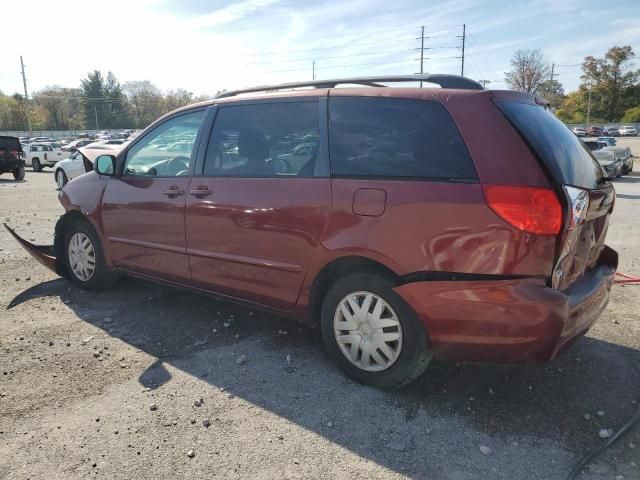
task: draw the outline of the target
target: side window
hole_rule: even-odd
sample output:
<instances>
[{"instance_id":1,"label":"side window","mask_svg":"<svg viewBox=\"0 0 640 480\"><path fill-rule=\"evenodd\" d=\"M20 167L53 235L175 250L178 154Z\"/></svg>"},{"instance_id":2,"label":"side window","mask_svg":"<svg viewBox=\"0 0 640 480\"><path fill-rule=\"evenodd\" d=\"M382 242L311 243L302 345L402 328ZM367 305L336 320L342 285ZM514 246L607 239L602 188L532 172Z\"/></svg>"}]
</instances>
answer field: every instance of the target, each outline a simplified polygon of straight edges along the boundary
<instances>
[{"instance_id":1,"label":"side window","mask_svg":"<svg viewBox=\"0 0 640 480\"><path fill-rule=\"evenodd\" d=\"M187 175L193 160L191 151L204 114L204 109L175 117L157 126L147 134L127 152L124 174L126 176L169 177ZM170 147L177 142L182 142L190 145L189 151L181 152L170 151Z\"/></svg>"},{"instance_id":2,"label":"side window","mask_svg":"<svg viewBox=\"0 0 640 480\"><path fill-rule=\"evenodd\" d=\"M330 154L332 175L351 177L415 178L436 179L477 179L476 172L462 137L446 109L439 102L403 99L355 97L335 97L330 99Z\"/></svg>"},{"instance_id":3,"label":"side window","mask_svg":"<svg viewBox=\"0 0 640 480\"><path fill-rule=\"evenodd\" d=\"M319 109L317 100L309 101L230 106L222 106L217 115L207 150L204 168L204 176L267 177L313 177L319 142Z\"/></svg>"}]
</instances>

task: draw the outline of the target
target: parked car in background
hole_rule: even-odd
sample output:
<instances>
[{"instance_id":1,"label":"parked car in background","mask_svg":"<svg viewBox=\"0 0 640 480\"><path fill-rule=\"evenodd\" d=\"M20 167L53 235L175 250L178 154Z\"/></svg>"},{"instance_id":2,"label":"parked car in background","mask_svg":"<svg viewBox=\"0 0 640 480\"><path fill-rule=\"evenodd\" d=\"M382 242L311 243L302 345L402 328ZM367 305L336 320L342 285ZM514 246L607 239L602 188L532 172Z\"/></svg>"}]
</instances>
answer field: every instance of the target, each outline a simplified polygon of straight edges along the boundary
<instances>
[{"instance_id":1,"label":"parked car in background","mask_svg":"<svg viewBox=\"0 0 640 480\"><path fill-rule=\"evenodd\" d=\"M634 158L631 151L629 147L615 147L607 146L602 150L615 152L622 162L622 174L627 174L632 172L634 163Z\"/></svg>"},{"instance_id":2,"label":"parked car in background","mask_svg":"<svg viewBox=\"0 0 640 480\"><path fill-rule=\"evenodd\" d=\"M622 136L636 136L639 134L638 133L637 129L633 126L629 125L624 125L626 126L621 126L619 129L619 135Z\"/></svg>"},{"instance_id":3,"label":"parked car in background","mask_svg":"<svg viewBox=\"0 0 640 480\"><path fill-rule=\"evenodd\" d=\"M25 150L25 162L27 166L31 166L34 171L39 172L45 167L51 167L60 160L66 157L67 153L61 150L56 150L48 143L30 143Z\"/></svg>"},{"instance_id":4,"label":"parked car in background","mask_svg":"<svg viewBox=\"0 0 640 480\"><path fill-rule=\"evenodd\" d=\"M78 148L80 148L94 142L94 140L92 139L82 138L70 142L66 145L62 147L62 150L67 151L72 151Z\"/></svg>"},{"instance_id":5,"label":"parked car in background","mask_svg":"<svg viewBox=\"0 0 640 480\"><path fill-rule=\"evenodd\" d=\"M606 146L607 146L607 144L603 142L595 141L589 140L591 141L584 141L584 144L590 149L588 150L594 151L599 150Z\"/></svg>"},{"instance_id":6,"label":"parked car in background","mask_svg":"<svg viewBox=\"0 0 640 480\"><path fill-rule=\"evenodd\" d=\"M583 137L587 136L585 129L581 127L573 127L571 130L575 135L579 137Z\"/></svg>"},{"instance_id":7,"label":"parked car in background","mask_svg":"<svg viewBox=\"0 0 640 480\"><path fill-rule=\"evenodd\" d=\"M120 275L133 275L226 297L287 316L319 323L328 354L347 374L362 383L391 389L416 380L434 357L456 361L541 363L557 356L591 327L607 304L618 255L603 242L615 197L613 186L588 150L535 96L511 91L487 91L474 81L451 75L420 75L295 84L316 89L244 95L250 91L291 89L292 85L224 93L214 100L177 109L155 122L117 155L105 151L95 159L95 169L63 186L59 198L66 211L55 228L55 249L42 250L14 235L31 254L81 288L97 290L112 286ZM408 82L418 80L438 84L443 88L325 88L339 84ZM273 163L277 155L303 156L293 149L303 144L312 144L305 162ZM167 152L157 148L180 140L191 141L191 154Z\"/></svg>"},{"instance_id":8,"label":"parked car in background","mask_svg":"<svg viewBox=\"0 0 640 480\"><path fill-rule=\"evenodd\" d=\"M24 153L20 141L17 137L7 136L0 136L0 174L11 173L15 180L23 180L25 177L25 168Z\"/></svg>"},{"instance_id":9,"label":"parked car in background","mask_svg":"<svg viewBox=\"0 0 640 480\"><path fill-rule=\"evenodd\" d=\"M616 152L610 151L600 150L592 152L594 157L602 167L610 178L616 178L622 175L623 162Z\"/></svg>"},{"instance_id":10,"label":"parked car in background","mask_svg":"<svg viewBox=\"0 0 640 480\"><path fill-rule=\"evenodd\" d=\"M591 137L595 137L603 135L603 131L601 127L594 126L590 126L585 129L586 134Z\"/></svg>"},{"instance_id":11,"label":"parked car in background","mask_svg":"<svg viewBox=\"0 0 640 480\"><path fill-rule=\"evenodd\" d=\"M105 153L105 149L92 149L88 147L82 147L77 149L67 158L57 163L54 167L54 177L56 184L59 189L63 187L67 183L73 179L83 174L93 170L93 163L96 157ZM121 148L117 146L114 146L109 149L117 154Z\"/></svg>"},{"instance_id":12,"label":"parked car in background","mask_svg":"<svg viewBox=\"0 0 640 480\"><path fill-rule=\"evenodd\" d=\"M617 142L615 138L610 136L601 136L596 139L598 142L602 142L607 143L608 146L615 146Z\"/></svg>"},{"instance_id":13,"label":"parked car in background","mask_svg":"<svg viewBox=\"0 0 640 480\"><path fill-rule=\"evenodd\" d=\"M620 135L619 132L619 128L616 126L606 126L604 127L603 128L603 135L606 136L616 137Z\"/></svg>"}]
</instances>

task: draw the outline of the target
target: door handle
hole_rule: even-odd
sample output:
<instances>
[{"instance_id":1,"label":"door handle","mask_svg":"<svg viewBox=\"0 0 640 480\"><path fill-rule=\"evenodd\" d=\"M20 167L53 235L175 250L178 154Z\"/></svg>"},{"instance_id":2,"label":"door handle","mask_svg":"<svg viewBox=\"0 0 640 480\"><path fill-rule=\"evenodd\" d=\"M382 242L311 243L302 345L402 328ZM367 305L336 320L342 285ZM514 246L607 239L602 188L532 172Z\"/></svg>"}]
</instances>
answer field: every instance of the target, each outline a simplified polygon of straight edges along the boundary
<instances>
[{"instance_id":1,"label":"door handle","mask_svg":"<svg viewBox=\"0 0 640 480\"><path fill-rule=\"evenodd\" d=\"M166 195L170 197L175 197L186 194L184 190L179 189L179 187L170 187L163 193Z\"/></svg>"},{"instance_id":2,"label":"door handle","mask_svg":"<svg viewBox=\"0 0 640 480\"><path fill-rule=\"evenodd\" d=\"M199 197L210 195L212 191L205 187L198 187L200 188L192 189L190 190L190 194L194 196Z\"/></svg>"}]
</instances>

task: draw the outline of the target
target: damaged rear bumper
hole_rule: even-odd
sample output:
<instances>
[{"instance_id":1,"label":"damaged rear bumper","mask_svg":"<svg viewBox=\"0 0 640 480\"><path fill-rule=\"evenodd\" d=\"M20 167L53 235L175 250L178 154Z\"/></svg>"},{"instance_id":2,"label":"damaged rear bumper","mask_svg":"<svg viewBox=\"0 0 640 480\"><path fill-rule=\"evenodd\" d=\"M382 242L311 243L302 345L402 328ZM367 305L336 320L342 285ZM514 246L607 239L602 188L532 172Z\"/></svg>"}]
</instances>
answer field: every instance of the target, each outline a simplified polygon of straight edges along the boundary
<instances>
[{"instance_id":1,"label":"damaged rear bumper","mask_svg":"<svg viewBox=\"0 0 640 480\"><path fill-rule=\"evenodd\" d=\"M20 236L5 223L4 226L22 247L36 260L50 270L61 275L60 269L57 260L55 249L54 245L42 246L31 243Z\"/></svg>"},{"instance_id":2,"label":"damaged rear bumper","mask_svg":"<svg viewBox=\"0 0 640 480\"><path fill-rule=\"evenodd\" d=\"M533 363L551 360L590 328L607 305L615 271L617 267L617 252L605 246L598 264L567 290L561 291L548 287L543 279L529 278L501 280L437 281L426 281L407 283L394 289L415 311L425 326L435 355L439 358L456 361L512 363Z\"/></svg>"}]
</instances>

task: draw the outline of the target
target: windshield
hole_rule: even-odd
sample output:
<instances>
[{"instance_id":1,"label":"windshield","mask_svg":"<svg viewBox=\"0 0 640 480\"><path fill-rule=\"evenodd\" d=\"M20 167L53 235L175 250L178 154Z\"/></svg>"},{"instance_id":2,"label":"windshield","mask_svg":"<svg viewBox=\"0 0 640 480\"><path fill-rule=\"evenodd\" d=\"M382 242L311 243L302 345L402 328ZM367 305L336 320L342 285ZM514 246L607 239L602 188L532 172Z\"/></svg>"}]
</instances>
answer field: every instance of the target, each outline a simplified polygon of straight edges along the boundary
<instances>
[{"instance_id":1,"label":"windshield","mask_svg":"<svg viewBox=\"0 0 640 480\"><path fill-rule=\"evenodd\" d=\"M586 146L566 126L546 108L536 105L505 101L499 102L498 106L545 165L554 180L561 184L590 189L598 188L603 182L606 177L602 169Z\"/></svg>"}]
</instances>

